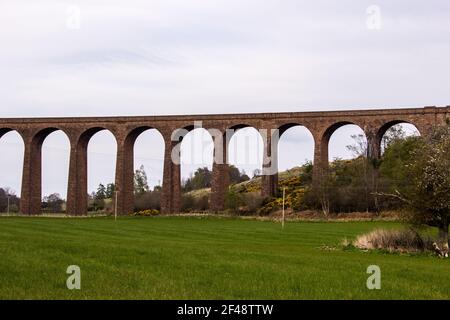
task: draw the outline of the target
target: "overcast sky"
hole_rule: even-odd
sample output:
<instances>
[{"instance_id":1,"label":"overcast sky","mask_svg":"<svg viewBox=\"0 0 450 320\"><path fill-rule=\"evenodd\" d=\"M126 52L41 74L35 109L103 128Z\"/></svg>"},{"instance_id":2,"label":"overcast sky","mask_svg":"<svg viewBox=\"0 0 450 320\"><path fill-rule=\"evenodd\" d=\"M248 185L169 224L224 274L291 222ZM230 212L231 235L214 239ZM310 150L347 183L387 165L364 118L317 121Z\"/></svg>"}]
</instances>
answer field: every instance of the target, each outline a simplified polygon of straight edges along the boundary
<instances>
[{"instance_id":1,"label":"overcast sky","mask_svg":"<svg viewBox=\"0 0 450 320\"><path fill-rule=\"evenodd\" d=\"M450 2L445 0L336 1L176 0L122 1L48 1L2 0L0 6L0 117L127 115L139 115L298 111L442 106L450 104L448 75L450 70ZM49 136L43 146L43 194L58 192L65 196L67 180L68 148L67 138L59 131ZM95 189L99 182L113 182L115 159L115 141L109 132L101 132L94 137L89 146L89 190ZM0 140L0 186L8 186L19 192L20 187L23 145L15 133L9 133ZM312 157L312 139L307 131L299 127L291 129L282 140L280 148L280 170L297 165ZM148 131L139 138L136 150L136 165L145 164L152 185L158 184L162 177L163 145L157 133ZM186 178L198 165L211 165L207 136L192 133L183 143L184 159L182 173ZM330 157L351 157L344 147L351 142L350 135L361 129L349 126L341 128L332 138ZM257 136L249 129L240 134L252 137L247 158L253 158L259 152L256 141ZM249 172L259 166L257 157L240 166ZM230 152L230 161L243 163Z\"/></svg>"}]
</instances>

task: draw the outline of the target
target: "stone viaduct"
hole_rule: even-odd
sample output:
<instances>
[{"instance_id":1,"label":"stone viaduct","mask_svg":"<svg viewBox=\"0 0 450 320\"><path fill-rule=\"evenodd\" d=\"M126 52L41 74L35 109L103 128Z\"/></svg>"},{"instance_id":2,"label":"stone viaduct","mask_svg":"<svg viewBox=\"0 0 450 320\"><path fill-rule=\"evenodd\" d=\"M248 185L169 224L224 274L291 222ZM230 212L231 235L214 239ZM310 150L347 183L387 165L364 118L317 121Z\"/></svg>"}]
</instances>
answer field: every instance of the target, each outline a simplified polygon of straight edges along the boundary
<instances>
[{"instance_id":1,"label":"stone viaduct","mask_svg":"<svg viewBox=\"0 0 450 320\"><path fill-rule=\"evenodd\" d=\"M239 129L245 127L267 130L279 129L280 136L289 128L296 125L303 125L311 132L314 139L314 171L313 178L317 184L328 166L328 143L333 131L346 124L356 124L365 132L368 143L368 158L379 158L382 135L393 125L400 123L412 123L424 136L434 125L444 123L450 116L450 107L433 107L398 109L307 112L235 114L161 116L111 117L43 118L0 118L0 139L7 131L16 130L24 140L24 161L21 196L21 213L28 215L40 214L41 210L41 150L43 142L52 131L61 130L68 136L71 145L67 202L67 215L85 215L87 211L87 148L90 138L96 133L102 130L109 130L115 136L117 143L117 158L115 180L117 195L117 211L123 215L133 210L133 169L134 144L138 136L148 129L157 129L162 135L165 145L165 152L161 207L164 213L175 213L179 211L181 199L180 165L173 161L171 156L181 142L184 135L194 128L194 122L201 121L204 129L214 129L222 135L213 136L215 160L213 164L213 182L210 203L211 209L217 211L223 207L225 193L228 187L227 161L216 161L216 155L221 153L225 160L228 141L225 137L225 132L230 129ZM262 192L265 197L276 193L278 177L275 171L262 177ZM269 162L265 161L264 167L276 164L276 156L272 154L272 133L264 137L264 157L270 157ZM174 140L173 132L180 132Z\"/></svg>"}]
</instances>

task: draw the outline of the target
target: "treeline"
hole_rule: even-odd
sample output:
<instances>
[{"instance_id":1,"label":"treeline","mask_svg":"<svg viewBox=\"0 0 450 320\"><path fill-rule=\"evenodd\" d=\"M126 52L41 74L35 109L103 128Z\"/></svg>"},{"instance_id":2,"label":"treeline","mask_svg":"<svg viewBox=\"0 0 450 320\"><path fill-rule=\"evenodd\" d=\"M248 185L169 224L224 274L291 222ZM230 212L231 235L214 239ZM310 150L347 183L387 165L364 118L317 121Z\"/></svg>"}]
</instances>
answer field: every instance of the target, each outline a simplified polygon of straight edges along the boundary
<instances>
[{"instance_id":1,"label":"treeline","mask_svg":"<svg viewBox=\"0 0 450 320\"><path fill-rule=\"evenodd\" d=\"M182 192L189 192L195 190L206 188L211 188L212 182L212 171L206 167L198 168L191 177L182 180ZM229 175L230 183L235 184L233 183L238 183L250 180L249 176L243 171L241 171L233 165L229 165Z\"/></svg>"},{"instance_id":2,"label":"treeline","mask_svg":"<svg viewBox=\"0 0 450 320\"><path fill-rule=\"evenodd\" d=\"M0 212L6 212L15 213L19 212L20 200L11 189L7 188L0 188Z\"/></svg>"},{"instance_id":3,"label":"treeline","mask_svg":"<svg viewBox=\"0 0 450 320\"><path fill-rule=\"evenodd\" d=\"M295 211L312 210L319 210L327 214L332 213L364 211L377 212L384 210L399 209L403 204L394 197L385 197L381 195L404 188L407 183L406 172L406 166L410 162L414 150L418 148L420 137L412 136L407 137L401 126L393 126L384 136L382 142L383 155L381 160L376 161L367 159L367 144L363 135L353 135L354 143L346 147L354 154L355 158L350 160L334 159L329 165L328 174L323 175L321 185L314 185L312 180L313 164L309 162L300 167L297 174L280 180L278 194L271 198L263 198L260 194L260 178L253 179L247 183L236 185L239 181L231 181L231 185L225 199L225 211L241 215L252 214L266 215L282 208L282 189L286 191L285 207ZM206 167L198 170L185 186L184 191L192 191L183 194L182 201L182 211L208 211L210 193L206 191L192 192L193 190L210 187L211 173ZM196 185L193 181L202 182Z\"/></svg>"},{"instance_id":4,"label":"treeline","mask_svg":"<svg viewBox=\"0 0 450 320\"><path fill-rule=\"evenodd\" d=\"M408 182L407 175L407 167L415 150L419 147L421 139L416 136L400 136L396 135L391 137L388 141L384 140L384 154L380 160L369 160L365 155L365 146L359 150L360 154L357 158L350 160L335 159L330 165L329 174L322 179L321 185L313 186L310 182L305 188L305 192L300 209L321 209L325 214L332 213L363 211L372 212L379 212L385 210L396 210L402 207L403 203L394 197L386 197L382 194L391 194L407 187Z\"/></svg>"}]
</instances>

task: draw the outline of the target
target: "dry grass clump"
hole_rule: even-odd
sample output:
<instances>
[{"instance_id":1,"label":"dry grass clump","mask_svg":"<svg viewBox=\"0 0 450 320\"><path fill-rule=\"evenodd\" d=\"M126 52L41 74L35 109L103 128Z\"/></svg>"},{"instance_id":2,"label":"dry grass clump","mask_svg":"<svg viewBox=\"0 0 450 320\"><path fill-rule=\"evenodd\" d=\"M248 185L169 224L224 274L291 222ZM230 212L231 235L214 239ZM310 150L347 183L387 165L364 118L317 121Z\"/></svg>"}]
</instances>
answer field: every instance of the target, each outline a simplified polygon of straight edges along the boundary
<instances>
[{"instance_id":1,"label":"dry grass clump","mask_svg":"<svg viewBox=\"0 0 450 320\"><path fill-rule=\"evenodd\" d=\"M427 237L422 237L419 233L412 229L394 230L377 229L369 233L358 236L354 242L355 247L366 250L375 249L383 249L391 252L395 251L400 252L422 252L426 250L433 250L433 242L431 238Z\"/></svg>"}]
</instances>

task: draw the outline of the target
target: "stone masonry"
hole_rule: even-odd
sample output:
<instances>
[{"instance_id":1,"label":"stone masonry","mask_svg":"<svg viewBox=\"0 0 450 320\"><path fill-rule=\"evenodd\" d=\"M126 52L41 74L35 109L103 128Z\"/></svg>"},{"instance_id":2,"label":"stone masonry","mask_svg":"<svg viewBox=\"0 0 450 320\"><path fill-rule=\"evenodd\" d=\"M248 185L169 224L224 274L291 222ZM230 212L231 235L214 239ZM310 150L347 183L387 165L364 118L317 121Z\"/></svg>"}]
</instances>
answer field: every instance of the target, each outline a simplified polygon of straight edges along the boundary
<instances>
[{"instance_id":1,"label":"stone masonry","mask_svg":"<svg viewBox=\"0 0 450 320\"><path fill-rule=\"evenodd\" d=\"M211 210L218 211L223 208L225 194L229 185L228 168L226 163L228 139L225 134L228 129L237 129L245 127L268 130L279 129L280 136L289 128L296 125L306 126L315 138L313 183L318 183L328 167L328 146L329 140L334 131L343 125L352 124L358 125L365 132L368 143L368 158L379 158L382 135L393 125L400 123L411 123L425 136L434 125L445 123L450 114L450 107L433 107L398 109L273 113L162 116L59 118L0 118L0 138L9 131L16 130L24 140L24 161L21 196L21 212L27 216L41 213L41 151L44 140L52 131L61 130L68 136L71 145L67 202L67 213L71 215L85 215L87 211L87 147L91 137L100 130L109 130L115 136L117 143L116 185L117 197L114 202L120 215L132 212L134 199L133 190L133 171L134 144L138 136L147 129L156 129L162 134L165 144L165 154L161 206L163 213L175 213L180 211L181 197L180 164L172 161L173 154L177 157L176 149L186 133L195 128L193 123L201 121L202 127L208 130L214 129L217 134L213 137L214 145L213 182L210 203ZM272 172L262 178L262 195L267 196L274 195L277 189L278 178L277 173ZM269 134L263 138L265 159L271 157L268 162L264 161L263 174L267 166L277 164L276 154L271 153L273 137ZM186 129L179 131L174 140L173 133L180 129Z\"/></svg>"}]
</instances>

